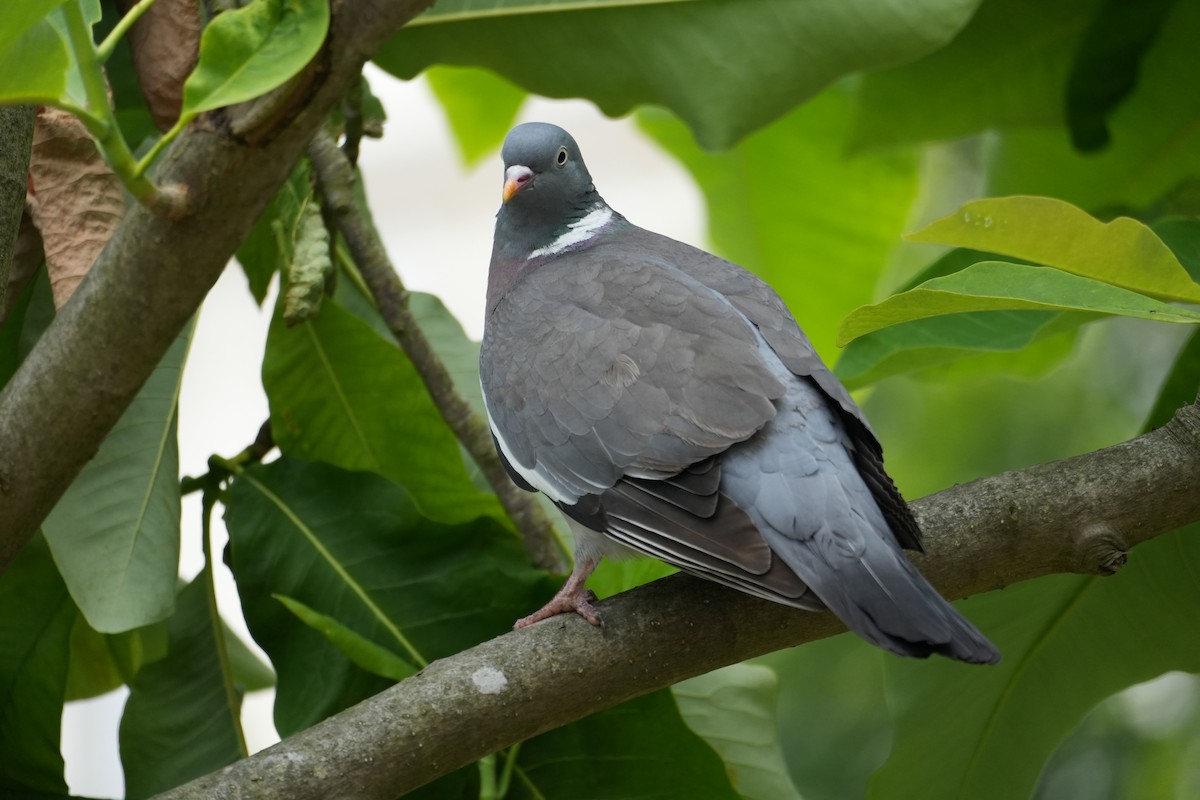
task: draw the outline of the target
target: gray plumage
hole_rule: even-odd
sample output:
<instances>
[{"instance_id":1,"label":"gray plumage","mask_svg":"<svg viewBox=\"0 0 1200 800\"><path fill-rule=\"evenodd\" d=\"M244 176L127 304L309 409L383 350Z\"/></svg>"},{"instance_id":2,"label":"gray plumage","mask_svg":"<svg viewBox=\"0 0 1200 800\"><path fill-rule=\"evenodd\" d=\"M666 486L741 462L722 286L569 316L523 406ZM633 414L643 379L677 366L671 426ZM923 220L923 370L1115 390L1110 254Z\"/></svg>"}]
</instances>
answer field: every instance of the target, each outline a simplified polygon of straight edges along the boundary
<instances>
[{"instance_id":1,"label":"gray plumage","mask_svg":"<svg viewBox=\"0 0 1200 800\"><path fill-rule=\"evenodd\" d=\"M582 584L611 541L666 561L695 574L771 600L810 610L829 608L863 638L894 653L920 657L935 653L970 662L995 663L999 652L931 587L902 554L901 547L920 549L920 530L883 467L880 444L857 405L819 358L778 295L758 277L723 259L632 225L599 198L574 140L557 126L530 122L511 131L504 145L505 201L497 216L480 371L489 420L505 465L522 488L545 491L568 516L577 535L576 568L567 585L547 606L518 625L574 609L595 623L599 619Z\"/></svg>"}]
</instances>

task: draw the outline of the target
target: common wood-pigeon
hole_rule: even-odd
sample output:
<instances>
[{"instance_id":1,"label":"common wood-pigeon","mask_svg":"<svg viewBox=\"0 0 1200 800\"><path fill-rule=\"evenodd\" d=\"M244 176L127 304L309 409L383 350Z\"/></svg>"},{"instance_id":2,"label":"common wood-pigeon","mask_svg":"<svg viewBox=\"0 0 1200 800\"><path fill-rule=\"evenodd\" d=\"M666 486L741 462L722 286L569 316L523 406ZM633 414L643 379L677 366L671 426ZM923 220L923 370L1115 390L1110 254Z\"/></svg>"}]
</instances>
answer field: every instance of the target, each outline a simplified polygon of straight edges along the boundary
<instances>
[{"instance_id":1,"label":"common wood-pigeon","mask_svg":"<svg viewBox=\"0 0 1200 800\"><path fill-rule=\"evenodd\" d=\"M575 140L558 126L529 122L513 128L503 144L504 181L490 267L480 373L489 423L504 464L518 486L543 492L566 514L575 535L575 568L563 588L544 608L517 623L517 628L572 610L596 625L601 620L584 582L601 558L634 550L660 559L691 573L779 603L811 610L830 609L862 638L899 655L925 657L934 653L969 662L994 663L997 649L938 594L900 551L921 548L921 530L883 467L881 446L857 404L817 355L778 294L759 278L728 261L629 223L598 195Z\"/></svg>"}]
</instances>

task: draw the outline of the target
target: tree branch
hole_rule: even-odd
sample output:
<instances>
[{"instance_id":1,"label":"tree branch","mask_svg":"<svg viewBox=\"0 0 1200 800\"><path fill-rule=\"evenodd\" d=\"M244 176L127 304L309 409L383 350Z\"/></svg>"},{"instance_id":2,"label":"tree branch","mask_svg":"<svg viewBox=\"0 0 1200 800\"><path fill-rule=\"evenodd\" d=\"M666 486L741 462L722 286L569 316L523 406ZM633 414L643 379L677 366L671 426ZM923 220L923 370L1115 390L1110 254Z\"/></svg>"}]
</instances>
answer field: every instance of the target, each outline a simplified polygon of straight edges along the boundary
<instances>
[{"instance_id":1,"label":"tree branch","mask_svg":"<svg viewBox=\"0 0 1200 800\"><path fill-rule=\"evenodd\" d=\"M178 183L188 187L192 215L174 223L134 206L88 275L0 395L0 573L9 564L98 447L213 284L263 208L284 180L329 112L360 73L363 64L391 33L430 4L430 0L344 0L335 3L328 41L307 81L292 81L288 89L295 102L278 104L291 116L247 132L237 109L218 111L194 123L165 156L155 176L159 185Z\"/></svg>"},{"instance_id":2,"label":"tree branch","mask_svg":"<svg viewBox=\"0 0 1200 800\"><path fill-rule=\"evenodd\" d=\"M5 308L10 266L25 204L27 182L36 108L32 106L17 106L0 107L0 312ZM0 321L5 316L0 313Z\"/></svg>"},{"instance_id":3,"label":"tree branch","mask_svg":"<svg viewBox=\"0 0 1200 800\"><path fill-rule=\"evenodd\" d=\"M327 208L331 210L339 228L386 324L419 373L438 411L481 470L520 533L534 566L554 572L565 572L566 566L564 556L547 517L533 494L519 489L511 480L498 457L487 423L472 408L457 387L410 311L408 294L390 260L378 233L359 208L354 191L355 176L348 160L328 132L322 131L310 142L309 155Z\"/></svg>"},{"instance_id":4,"label":"tree branch","mask_svg":"<svg viewBox=\"0 0 1200 800\"><path fill-rule=\"evenodd\" d=\"M605 629L594 628L573 614L508 634L434 663L415 676L260 753L159 796L160 800L354 797L363 800L393 798L501 748L678 681L738 661L839 633L845 629L831 614L810 614L761 600L689 576L675 575L604 601ZM1132 546L1200 519L1200 406L1183 408L1165 427L1108 449L979 480L937 493L913 504L925 531L928 551L920 566L947 597L958 598L1054 572L1108 573L1120 565Z\"/></svg>"}]
</instances>

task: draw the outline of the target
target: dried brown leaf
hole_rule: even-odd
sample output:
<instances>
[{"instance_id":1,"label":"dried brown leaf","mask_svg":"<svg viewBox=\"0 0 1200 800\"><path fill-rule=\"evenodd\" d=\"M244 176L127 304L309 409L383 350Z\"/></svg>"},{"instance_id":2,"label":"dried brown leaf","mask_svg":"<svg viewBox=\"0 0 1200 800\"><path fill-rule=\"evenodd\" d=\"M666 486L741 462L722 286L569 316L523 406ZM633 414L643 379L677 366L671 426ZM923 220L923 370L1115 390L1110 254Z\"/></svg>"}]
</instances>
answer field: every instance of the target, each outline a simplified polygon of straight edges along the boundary
<instances>
[{"instance_id":1,"label":"dried brown leaf","mask_svg":"<svg viewBox=\"0 0 1200 800\"><path fill-rule=\"evenodd\" d=\"M156 126L165 132L178 118L181 109L183 84L197 63L202 25L200 0L158 0L130 30L128 37L139 82ZM122 6L127 11L137 0L122 0Z\"/></svg>"},{"instance_id":2,"label":"dried brown leaf","mask_svg":"<svg viewBox=\"0 0 1200 800\"><path fill-rule=\"evenodd\" d=\"M113 233L125 213L124 193L120 182L98 151L89 133L76 117L59 109L41 108L36 119L30 168L30 182L34 200L29 204L33 219L41 233L56 308L61 308L67 301Z\"/></svg>"}]
</instances>

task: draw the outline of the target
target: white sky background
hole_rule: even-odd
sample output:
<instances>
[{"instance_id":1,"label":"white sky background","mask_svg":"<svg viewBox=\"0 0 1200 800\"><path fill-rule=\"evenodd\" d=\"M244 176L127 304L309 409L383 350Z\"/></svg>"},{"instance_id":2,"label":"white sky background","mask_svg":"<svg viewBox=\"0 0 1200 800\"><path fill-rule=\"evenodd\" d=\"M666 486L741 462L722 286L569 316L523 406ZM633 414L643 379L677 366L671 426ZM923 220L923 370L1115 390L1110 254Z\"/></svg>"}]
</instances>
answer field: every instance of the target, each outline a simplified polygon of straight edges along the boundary
<instances>
[{"instance_id":1,"label":"white sky background","mask_svg":"<svg viewBox=\"0 0 1200 800\"><path fill-rule=\"evenodd\" d=\"M502 170L497 153L472 169L465 168L442 112L423 80L404 83L373 69L369 73L373 91L383 100L389 119L384 140L364 140L360 159L374 216L392 260L408 289L438 294L474 339L482 335L485 286L494 214L500 203ZM259 373L271 303L261 310L253 303L240 267L231 263L204 304L185 371L180 404L179 435L182 473L203 474L210 454L235 455L251 442L268 411ZM520 121L539 120L560 124L576 137L601 195L634 223L698 245L705 245L703 200L687 172L636 131L632 122L607 120L589 102L532 100L522 111ZM63 747L71 793L100 798L124 797L124 784L118 755L117 728L127 692L123 689L100 698L69 704L64 716ZM255 752L278 740L271 721L271 691L248 696L243 714L249 748ZM189 580L202 568L199 495L184 498L181 574ZM248 641L232 579L223 568L219 573L219 601L230 624ZM214 546L219 553L227 538L220 518L213 525Z\"/></svg>"}]
</instances>

